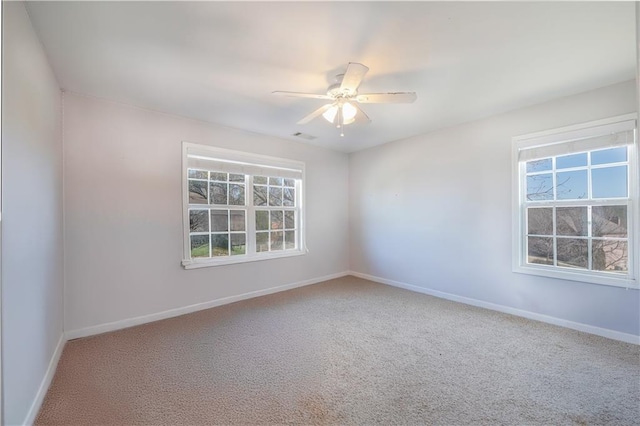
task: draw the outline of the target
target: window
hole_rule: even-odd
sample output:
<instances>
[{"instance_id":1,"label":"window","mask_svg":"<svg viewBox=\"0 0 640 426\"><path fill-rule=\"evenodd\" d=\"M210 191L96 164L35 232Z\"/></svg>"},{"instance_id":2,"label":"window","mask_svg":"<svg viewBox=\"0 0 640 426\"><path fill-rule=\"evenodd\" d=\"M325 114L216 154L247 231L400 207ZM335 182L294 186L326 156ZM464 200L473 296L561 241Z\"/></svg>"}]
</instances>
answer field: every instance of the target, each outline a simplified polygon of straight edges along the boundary
<instances>
[{"instance_id":1,"label":"window","mask_svg":"<svg viewBox=\"0 0 640 426\"><path fill-rule=\"evenodd\" d=\"M256 155L193 144L184 142L183 147L183 180L184 252L182 264L187 269L260 260L305 254L304 234L303 189L304 163L291 160Z\"/></svg>"},{"instance_id":2,"label":"window","mask_svg":"<svg viewBox=\"0 0 640 426\"><path fill-rule=\"evenodd\" d=\"M518 272L600 284L638 287L638 153L636 139L636 119L630 115L577 126L514 138L514 271Z\"/></svg>"}]
</instances>

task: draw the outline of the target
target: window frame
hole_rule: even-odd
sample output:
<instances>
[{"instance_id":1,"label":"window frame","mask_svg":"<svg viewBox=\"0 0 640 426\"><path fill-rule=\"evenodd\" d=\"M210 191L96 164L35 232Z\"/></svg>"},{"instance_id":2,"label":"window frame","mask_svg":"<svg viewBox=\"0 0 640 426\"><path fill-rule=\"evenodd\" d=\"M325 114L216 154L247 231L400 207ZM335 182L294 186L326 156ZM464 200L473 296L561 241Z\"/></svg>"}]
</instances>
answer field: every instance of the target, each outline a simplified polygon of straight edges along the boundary
<instances>
[{"instance_id":1,"label":"window frame","mask_svg":"<svg viewBox=\"0 0 640 426\"><path fill-rule=\"evenodd\" d=\"M306 175L304 162L282 158L226 149L183 141L182 146L182 172L181 177L182 195L183 231L183 256L181 264L186 269L191 269L229 265L305 255L308 251L306 246L305 225L305 187ZM223 162L245 164L250 167L258 167L277 170L289 168L301 171L301 177L295 179L295 204L296 218L295 229L297 233L296 242L297 248L293 249L262 252L256 252L256 233L255 214L256 210L291 210L290 206L255 206L253 200L254 191L253 180L254 176L262 176L266 174L251 174L245 173L245 205L231 205L189 204L189 178L188 174L189 166L188 154L190 150L195 150L199 153L205 153L213 159ZM245 210L246 238L246 254L214 257L191 258L189 210L199 208L205 209L218 208L224 210Z\"/></svg>"},{"instance_id":2,"label":"window frame","mask_svg":"<svg viewBox=\"0 0 640 426\"><path fill-rule=\"evenodd\" d=\"M595 284L622 287L629 289L640 289L638 277L640 265L640 186L637 114L632 113L585 123L518 136L512 138L512 268L513 272ZM603 126L614 128L628 121L634 121L634 141L627 146L628 164L628 198L611 198L601 201L580 202L580 200L553 200L549 202L535 201L536 207L552 207L554 212L557 207L569 207L573 204L591 205L624 204L628 205L627 231L628 251L628 274L620 275L613 273L560 267L553 265L544 265L527 263L527 207L533 207L526 200L526 161L519 158L521 151L535 147L556 144L568 141L596 136L596 127ZM548 156L553 158L571 153L567 152ZM608 148L603 146L599 148L590 148L588 152ZM551 172L555 183L555 175L556 169L554 165ZM592 191L590 185L587 190Z\"/></svg>"}]
</instances>

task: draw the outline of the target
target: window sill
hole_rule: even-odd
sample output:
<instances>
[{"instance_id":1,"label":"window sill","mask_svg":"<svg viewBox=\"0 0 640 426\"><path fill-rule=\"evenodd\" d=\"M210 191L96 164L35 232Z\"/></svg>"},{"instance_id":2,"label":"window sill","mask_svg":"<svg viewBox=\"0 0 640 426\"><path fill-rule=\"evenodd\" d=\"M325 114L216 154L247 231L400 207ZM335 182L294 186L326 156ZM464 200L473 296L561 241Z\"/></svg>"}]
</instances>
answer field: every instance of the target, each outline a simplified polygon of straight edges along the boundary
<instances>
[{"instance_id":1,"label":"window sill","mask_svg":"<svg viewBox=\"0 0 640 426\"><path fill-rule=\"evenodd\" d=\"M181 263L184 269L195 269L209 267L221 266L252 262L283 258L305 255L309 250L290 250L290 251L275 253L272 252L259 255L255 255L250 257L246 256L242 256L219 258L218 259L212 258L203 259L183 260Z\"/></svg>"},{"instance_id":2,"label":"window sill","mask_svg":"<svg viewBox=\"0 0 640 426\"><path fill-rule=\"evenodd\" d=\"M555 267L551 268L540 265L517 265L513 267L513 272L574 281L586 283L619 287L630 289L640 289L637 279L623 275L617 276L613 276L610 274L586 273L578 271L559 269Z\"/></svg>"}]
</instances>

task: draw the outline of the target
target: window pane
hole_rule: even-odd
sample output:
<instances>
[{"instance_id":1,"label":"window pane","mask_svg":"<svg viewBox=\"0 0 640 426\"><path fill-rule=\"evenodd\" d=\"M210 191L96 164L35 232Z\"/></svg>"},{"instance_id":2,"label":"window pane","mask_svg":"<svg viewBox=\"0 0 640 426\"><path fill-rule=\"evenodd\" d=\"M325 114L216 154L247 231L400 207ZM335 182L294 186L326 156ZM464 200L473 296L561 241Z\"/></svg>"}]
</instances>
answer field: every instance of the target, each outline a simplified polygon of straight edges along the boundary
<instances>
[{"instance_id":1,"label":"window pane","mask_svg":"<svg viewBox=\"0 0 640 426\"><path fill-rule=\"evenodd\" d=\"M283 194L282 188L276 187L269 187L269 206L282 206L282 192Z\"/></svg>"},{"instance_id":2,"label":"window pane","mask_svg":"<svg viewBox=\"0 0 640 426\"><path fill-rule=\"evenodd\" d=\"M556 210L556 235L577 236L588 236L588 227L587 206L583 207L558 207Z\"/></svg>"},{"instance_id":3,"label":"window pane","mask_svg":"<svg viewBox=\"0 0 640 426\"><path fill-rule=\"evenodd\" d=\"M594 270L605 271L619 272L623 273L628 271L628 245L626 241L606 240L593 240L592 245L593 252L592 265Z\"/></svg>"},{"instance_id":4,"label":"window pane","mask_svg":"<svg viewBox=\"0 0 640 426\"><path fill-rule=\"evenodd\" d=\"M211 234L212 242L212 256L228 256L229 252L228 243L229 243L228 234Z\"/></svg>"},{"instance_id":5,"label":"window pane","mask_svg":"<svg viewBox=\"0 0 640 426\"><path fill-rule=\"evenodd\" d=\"M190 232L209 232L208 210L190 210L189 214L190 222Z\"/></svg>"},{"instance_id":6,"label":"window pane","mask_svg":"<svg viewBox=\"0 0 640 426\"><path fill-rule=\"evenodd\" d=\"M227 203L227 188L228 188L226 183L210 183L211 199L211 204L226 205Z\"/></svg>"},{"instance_id":7,"label":"window pane","mask_svg":"<svg viewBox=\"0 0 640 426\"><path fill-rule=\"evenodd\" d=\"M627 237L627 206L621 205L615 206L594 206L592 209L592 235L595 237L608 237L623 238Z\"/></svg>"},{"instance_id":8,"label":"window pane","mask_svg":"<svg viewBox=\"0 0 640 426\"><path fill-rule=\"evenodd\" d=\"M552 208L527 208L527 225L528 223L527 233L537 235L553 235L553 220L552 215L553 211Z\"/></svg>"},{"instance_id":9,"label":"window pane","mask_svg":"<svg viewBox=\"0 0 640 426\"><path fill-rule=\"evenodd\" d=\"M254 178L253 180L254 184L265 184L266 186L268 179L267 181L267 177L261 176L254 176Z\"/></svg>"},{"instance_id":10,"label":"window pane","mask_svg":"<svg viewBox=\"0 0 640 426\"><path fill-rule=\"evenodd\" d=\"M191 243L191 258L200 257L209 257L209 235L193 235L190 237Z\"/></svg>"},{"instance_id":11,"label":"window pane","mask_svg":"<svg viewBox=\"0 0 640 426\"><path fill-rule=\"evenodd\" d=\"M274 230L279 229L283 229L283 212L281 211L271 211L271 229Z\"/></svg>"},{"instance_id":12,"label":"window pane","mask_svg":"<svg viewBox=\"0 0 640 426\"><path fill-rule=\"evenodd\" d=\"M269 228L269 211L260 210L256 210L256 230L260 231L261 230L268 230Z\"/></svg>"},{"instance_id":13,"label":"window pane","mask_svg":"<svg viewBox=\"0 0 640 426\"><path fill-rule=\"evenodd\" d=\"M283 205L286 206L295 206L295 189L293 188L284 188L283 191Z\"/></svg>"},{"instance_id":14,"label":"window pane","mask_svg":"<svg viewBox=\"0 0 640 426\"><path fill-rule=\"evenodd\" d=\"M526 164L526 169L527 173L551 170L552 166L552 162L551 158L529 161Z\"/></svg>"},{"instance_id":15,"label":"window pane","mask_svg":"<svg viewBox=\"0 0 640 426\"><path fill-rule=\"evenodd\" d=\"M245 180L245 175L241 174L229 174L229 181L236 182L244 182Z\"/></svg>"},{"instance_id":16,"label":"window pane","mask_svg":"<svg viewBox=\"0 0 640 426\"><path fill-rule=\"evenodd\" d=\"M567 267L582 268L586 269L588 265L588 243L586 239L557 238L557 266Z\"/></svg>"},{"instance_id":17,"label":"window pane","mask_svg":"<svg viewBox=\"0 0 640 426\"><path fill-rule=\"evenodd\" d=\"M263 206L267 205L267 187L265 186L254 186L254 205L257 206Z\"/></svg>"},{"instance_id":18,"label":"window pane","mask_svg":"<svg viewBox=\"0 0 640 426\"><path fill-rule=\"evenodd\" d=\"M243 234L231 234L231 255L242 255L246 253L246 234L242 233Z\"/></svg>"},{"instance_id":19,"label":"window pane","mask_svg":"<svg viewBox=\"0 0 640 426\"><path fill-rule=\"evenodd\" d=\"M592 194L593 198L614 198L627 197L627 166L618 166L616 167L611 167L595 169L592 169Z\"/></svg>"},{"instance_id":20,"label":"window pane","mask_svg":"<svg viewBox=\"0 0 640 426\"><path fill-rule=\"evenodd\" d=\"M227 173L217 172L211 172L210 176L210 180L215 181L227 181Z\"/></svg>"},{"instance_id":21,"label":"window pane","mask_svg":"<svg viewBox=\"0 0 640 426\"><path fill-rule=\"evenodd\" d=\"M543 174L541 175L527 176L527 200L533 201L548 200L553 200L552 174Z\"/></svg>"},{"instance_id":22,"label":"window pane","mask_svg":"<svg viewBox=\"0 0 640 426\"><path fill-rule=\"evenodd\" d=\"M230 212L231 226L231 231L246 231L245 216L245 212L242 210L233 210Z\"/></svg>"},{"instance_id":23,"label":"window pane","mask_svg":"<svg viewBox=\"0 0 640 426\"><path fill-rule=\"evenodd\" d=\"M207 180L208 178L208 172L206 171L190 169L188 171L188 176L189 178L202 179Z\"/></svg>"},{"instance_id":24,"label":"window pane","mask_svg":"<svg viewBox=\"0 0 640 426\"><path fill-rule=\"evenodd\" d=\"M245 192L244 185L236 184L229 184L229 205L245 205Z\"/></svg>"},{"instance_id":25,"label":"window pane","mask_svg":"<svg viewBox=\"0 0 640 426\"><path fill-rule=\"evenodd\" d=\"M283 232L281 231L277 231L275 232L271 232L271 245L270 247L271 251L282 250L283 250Z\"/></svg>"},{"instance_id":26,"label":"window pane","mask_svg":"<svg viewBox=\"0 0 640 426\"><path fill-rule=\"evenodd\" d=\"M269 232L257 232L256 235L256 251L259 252L264 252L269 251Z\"/></svg>"},{"instance_id":27,"label":"window pane","mask_svg":"<svg viewBox=\"0 0 640 426\"><path fill-rule=\"evenodd\" d=\"M211 232L224 232L228 231L228 210L211 210Z\"/></svg>"},{"instance_id":28,"label":"window pane","mask_svg":"<svg viewBox=\"0 0 640 426\"><path fill-rule=\"evenodd\" d=\"M553 239L545 237L528 237L528 254L527 261L528 263L539 264L553 265Z\"/></svg>"},{"instance_id":29,"label":"window pane","mask_svg":"<svg viewBox=\"0 0 640 426\"><path fill-rule=\"evenodd\" d=\"M619 147L598 151L591 152L591 161L592 165L604 164L620 162L627 162L627 147Z\"/></svg>"},{"instance_id":30,"label":"window pane","mask_svg":"<svg viewBox=\"0 0 640 426\"><path fill-rule=\"evenodd\" d=\"M285 249L287 250L296 248L296 238L295 236L296 232L294 231L285 231Z\"/></svg>"},{"instance_id":31,"label":"window pane","mask_svg":"<svg viewBox=\"0 0 640 426\"><path fill-rule=\"evenodd\" d=\"M208 184L207 182L195 181L189 180L189 203L198 204L208 204L208 195L207 188Z\"/></svg>"},{"instance_id":32,"label":"window pane","mask_svg":"<svg viewBox=\"0 0 640 426\"><path fill-rule=\"evenodd\" d=\"M269 177L269 184L272 185L277 185L282 186L283 184L283 178L275 177Z\"/></svg>"},{"instance_id":33,"label":"window pane","mask_svg":"<svg viewBox=\"0 0 640 426\"><path fill-rule=\"evenodd\" d=\"M568 168L586 166L587 164L587 153L578 153L580 154L575 154L563 156L556 157L556 169Z\"/></svg>"},{"instance_id":34,"label":"window pane","mask_svg":"<svg viewBox=\"0 0 640 426\"><path fill-rule=\"evenodd\" d=\"M586 199L588 196L588 189L587 170L577 170L579 171L562 172L556 173L556 187L557 199L561 200L578 199Z\"/></svg>"},{"instance_id":35,"label":"window pane","mask_svg":"<svg viewBox=\"0 0 640 426\"><path fill-rule=\"evenodd\" d=\"M284 186L290 187L294 187L295 185L295 180L293 179L284 179Z\"/></svg>"},{"instance_id":36,"label":"window pane","mask_svg":"<svg viewBox=\"0 0 640 426\"><path fill-rule=\"evenodd\" d=\"M288 229L294 229L295 227L295 211L285 211L285 228Z\"/></svg>"}]
</instances>

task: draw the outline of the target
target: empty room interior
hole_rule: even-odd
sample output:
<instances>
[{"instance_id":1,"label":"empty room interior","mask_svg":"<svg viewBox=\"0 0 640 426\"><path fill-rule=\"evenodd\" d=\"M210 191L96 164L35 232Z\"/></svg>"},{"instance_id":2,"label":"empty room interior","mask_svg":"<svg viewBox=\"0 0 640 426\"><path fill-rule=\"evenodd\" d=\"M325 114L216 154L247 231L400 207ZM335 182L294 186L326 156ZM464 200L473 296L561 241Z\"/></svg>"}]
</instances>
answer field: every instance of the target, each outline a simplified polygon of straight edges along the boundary
<instances>
[{"instance_id":1,"label":"empty room interior","mask_svg":"<svg viewBox=\"0 0 640 426\"><path fill-rule=\"evenodd\" d=\"M1 425L421 424L637 425L640 420L640 183L637 127L640 6L635 2L218 2L2 1L1 294Z\"/></svg>"}]
</instances>

